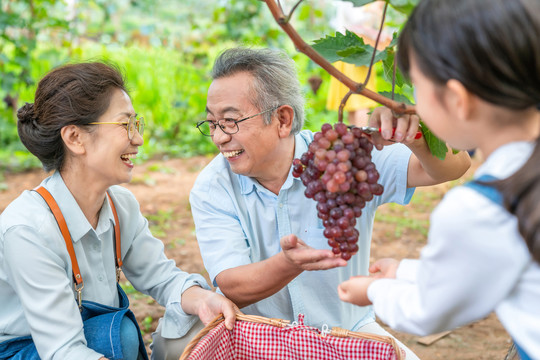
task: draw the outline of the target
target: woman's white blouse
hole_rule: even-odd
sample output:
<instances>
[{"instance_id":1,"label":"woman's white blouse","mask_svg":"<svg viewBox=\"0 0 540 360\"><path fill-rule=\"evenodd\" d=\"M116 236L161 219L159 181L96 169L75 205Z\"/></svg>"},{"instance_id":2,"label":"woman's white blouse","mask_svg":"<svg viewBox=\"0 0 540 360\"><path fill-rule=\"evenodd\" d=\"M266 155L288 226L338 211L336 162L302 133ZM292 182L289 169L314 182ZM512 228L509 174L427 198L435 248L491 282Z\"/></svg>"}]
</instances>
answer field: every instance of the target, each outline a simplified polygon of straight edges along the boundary
<instances>
[{"instance_id":1,"label":"woman's white blouse","mask_svg":"<svg viewBox=\"0 0 540 360\"><path fill-rule=\"evenodd\" d=\"M71 263L64 240L55 219L44 200L36 191L25 191L10 204L0 216L0 342L31 334L42 359L98 359L101 355L86 347L81 317L74 295ZM189 274L177 268L175 262L165 256L163 243L150 233L147 221L140 211L140 206L131 192L120 186L114 186L108 189L117 211L120 224L123 271L126 277L137 290L152 297L166 309L162 323L162 336L169 338L177 338L185 334L196 320L195 316L185 314L181 307L181 294L190 287L196 285L209 289L204 278L198 274ZM114 218L108 200L104 201L96 230L91 227L59 173L55 173L40 184L50 192L58 204L67 223L84 283L83 300L89 300L111 306L118 306L114 253Z\"/></svg>"}]
</instances>

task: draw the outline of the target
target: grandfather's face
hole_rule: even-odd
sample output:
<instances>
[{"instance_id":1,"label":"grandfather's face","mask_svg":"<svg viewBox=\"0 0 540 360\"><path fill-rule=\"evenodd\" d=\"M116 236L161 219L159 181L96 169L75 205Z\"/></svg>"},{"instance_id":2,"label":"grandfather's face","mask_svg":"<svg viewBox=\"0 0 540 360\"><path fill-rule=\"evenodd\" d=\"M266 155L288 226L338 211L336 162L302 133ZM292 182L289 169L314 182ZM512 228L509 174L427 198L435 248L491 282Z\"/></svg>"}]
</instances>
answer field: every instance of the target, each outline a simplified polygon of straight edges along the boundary
<instances>
[{"instance_id":1,"label":"grandfather's face","mask_svg":"<svg viewBox=\"0 0 540 360\"><path fill-rule=\"evenodd\" d=\"M272 124L266 125L262 114L238 123L239 131L233 135L225 134L219 127L215 130L212 140L229 163L233 172L258 179L266 179L274 168L273 163L280 161L279 156L277 156L279 143L278 126L279 122L275 117L275 113L272 113ZM251 102L254 94L249 94L253 78L248 72L241 72L231 76L214 80L208 89L207 104L207 119L214 121L225 119L230 120L237 120L257 114L268 109L258 109Z\"/></svg>"}]
</instances>

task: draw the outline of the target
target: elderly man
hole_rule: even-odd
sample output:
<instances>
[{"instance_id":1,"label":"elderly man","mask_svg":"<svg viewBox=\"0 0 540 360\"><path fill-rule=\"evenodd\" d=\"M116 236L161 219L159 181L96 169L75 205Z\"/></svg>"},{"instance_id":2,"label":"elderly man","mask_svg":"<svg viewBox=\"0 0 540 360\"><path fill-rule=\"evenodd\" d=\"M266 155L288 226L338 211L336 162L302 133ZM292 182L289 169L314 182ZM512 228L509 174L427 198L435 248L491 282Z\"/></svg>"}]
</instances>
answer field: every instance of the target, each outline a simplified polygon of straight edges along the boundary
<instances>
[{"instance_id":1,"label":"elderly man","mask_svg":"<svg viewBox=\"0 0 540 360\"><path fill-rule=\"evenodd\" d=\"M418 127L418 117L398 118L396 127L388 109L377 110L371 121L382 128L382 137L377 134L372 140L377 144L371 156L380 174L379 182L384 186L384 193L368 202L355 226L360 233L358 253L347 262L333 254L324 238L322 221L317 217L316 202L303 196L305 188L300 179L292 177L292 161L304 153L313 138L313 132L301 131L304 119L303 100L293 61L281 52L265 49L234 48L224 52L216 59L207 98L207 120L196 124L203 134L212 138L220 153L200 174L189 197L196 228L196 233L205 266L214 285L246 313L268 317L295 320L303 313L305 323L319 328L324 324L360 331L388 335L376 322L371 307L360 307L341 302L338 297L337 285L353 276L368 273L370 244L375 211L379 205L389 202L408 204L416 186L431 185L458 178L469 168L470 160L466 153L448 154L444 162L432 156L424 139L413 139ZM391 139L393 125L396 131L392 142L386 141ZM416 358L409 349L409 358Z\"/></svg>"}]
</instances>

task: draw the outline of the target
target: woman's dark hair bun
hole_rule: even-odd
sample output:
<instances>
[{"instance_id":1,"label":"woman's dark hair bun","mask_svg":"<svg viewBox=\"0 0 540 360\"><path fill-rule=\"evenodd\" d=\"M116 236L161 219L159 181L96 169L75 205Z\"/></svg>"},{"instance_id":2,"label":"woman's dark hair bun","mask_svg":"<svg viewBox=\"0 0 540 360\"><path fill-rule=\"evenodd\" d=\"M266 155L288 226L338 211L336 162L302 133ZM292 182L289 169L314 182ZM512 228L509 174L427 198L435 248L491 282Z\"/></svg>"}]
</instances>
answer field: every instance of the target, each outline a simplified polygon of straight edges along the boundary
<instances>
[{"instance_id":1,"label":"woman's dark hair bun","mask_svg":"<svg viewBox=\"0 0 540 360\"><path fill-rule=\"evenodd\" d=\"M17 114L18 120L22 123L35 123L36 119L36 117L34 109L34 104L32 103L26 103L18 110Z\"/></svg>"}]
</instances>

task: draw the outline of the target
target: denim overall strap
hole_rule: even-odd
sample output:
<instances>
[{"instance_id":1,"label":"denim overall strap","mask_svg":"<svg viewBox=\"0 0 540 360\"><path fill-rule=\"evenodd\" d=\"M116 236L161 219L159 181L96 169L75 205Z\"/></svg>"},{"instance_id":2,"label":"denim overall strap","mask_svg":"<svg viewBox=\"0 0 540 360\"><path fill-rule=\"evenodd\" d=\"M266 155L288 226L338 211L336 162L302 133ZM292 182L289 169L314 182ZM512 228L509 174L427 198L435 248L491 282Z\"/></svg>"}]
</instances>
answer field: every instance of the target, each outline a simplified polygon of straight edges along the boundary
<instances>
[{"instance_id":1,"label":"denim overall strap","mask_svg":"<svg viewBox=\"0 0 540 360\"><path fill-rule=\"evenodd\" d=\"M31 336L25 336L16 338L0 343L0 359L19 360L41 360L38 354L32 339Z\"/></svg>"},{"instance_id":2,"label":"denim overall strap","mask_svg":"<svg viewBox=\"0 0 540 360\"><path fill-rule=\"evenodd\" d=\"M118 282L122 264L121 255L119 222L114 203L107 192L107 196L115 219L115 253L117 284L117 289L119 296L119 307L113 307L81 299L81 293L83 286L83 280L79 269L68 228L64 218L56 202L50 193L44 187L39 187L34 190L41 195L49 206L60 228L65 241L72 264L73 276L86 339L88 347L104 355L111 360L119 360L123 359L122 339L123 321L126 317L133 323L138 341L138 359L148 360L148 358L140 330L135 316L129 308L129 299ZM0 343L0 359L21 360L40 360L31 336L24 336Z\"/></svg>"},{"instance_id":3,"label":"denim overall strap","mask_svg":"<svg viewBox=\"0 0 540 360\"><path fill-rule=\"evenodd\" d=\"M483 175L478 178L463 185L470 188L471 188L483 195L497 204L503 206L503 197L501 193L494 187L486 183L492 182L498 180L497 178L491 175ZM521 360L532 360L524 351L519 345L518 343L514 341L515 346L518 352L519 356Z\"/></svg>"},{"instance_id":4,"label":"denim overall strap","mask_svg":"<svg viewBox=\"0 0 540 360\"><path fill-rule=\"evenodd\" d=\"M519 357L520 360L532 360L532 358L520 347L518 343L514 341L514 344L518 353Z\"/></svg>"},{"instance_id":5,"label":"denim overall strap","mask_svg":"<svg viewBox=\"0 0 540 360\"><path fill-rule=\"evenodd\" d=\"M493 201L493 202L502 206L503 204L503 198L501 193L494 187L487 183L498 180L497 178L491 175L483 175L478 178L474 180L464 184L464 186L471 188Z\"/></svg>"}]
</instances>

